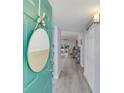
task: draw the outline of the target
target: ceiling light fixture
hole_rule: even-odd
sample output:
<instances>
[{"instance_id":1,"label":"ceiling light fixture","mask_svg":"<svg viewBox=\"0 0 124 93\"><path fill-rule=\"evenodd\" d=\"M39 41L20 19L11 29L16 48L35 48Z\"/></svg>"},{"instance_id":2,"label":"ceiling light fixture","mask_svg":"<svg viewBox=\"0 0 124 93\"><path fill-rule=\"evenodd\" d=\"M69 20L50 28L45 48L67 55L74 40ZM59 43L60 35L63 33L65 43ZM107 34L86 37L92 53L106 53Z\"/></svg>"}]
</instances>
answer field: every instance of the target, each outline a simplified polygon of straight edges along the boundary
<instances>
[{"instance_id":1,"label":"ceiling light fixture","mask_svg":"<svg viewBox=\"0 0 124 93\"><path fill-rule=\"evenodd\" d=\"M90 27L94 24L99 24L100 22L100 15L98 11L97 14L96 12L88 23L86 27L87 32L88 31Z\"/></svg>"},{"instance_id":2,"label":"ceiling light fixture","mask_svg":"<svg viewBox=\"0 0 124 93\"><path fill-rule=\"evenodd\" d=\"M100 21L100 15L101 14L98 13L94 14L93 19L94 23L99 23Z\"/></svg>"}]
</instances>

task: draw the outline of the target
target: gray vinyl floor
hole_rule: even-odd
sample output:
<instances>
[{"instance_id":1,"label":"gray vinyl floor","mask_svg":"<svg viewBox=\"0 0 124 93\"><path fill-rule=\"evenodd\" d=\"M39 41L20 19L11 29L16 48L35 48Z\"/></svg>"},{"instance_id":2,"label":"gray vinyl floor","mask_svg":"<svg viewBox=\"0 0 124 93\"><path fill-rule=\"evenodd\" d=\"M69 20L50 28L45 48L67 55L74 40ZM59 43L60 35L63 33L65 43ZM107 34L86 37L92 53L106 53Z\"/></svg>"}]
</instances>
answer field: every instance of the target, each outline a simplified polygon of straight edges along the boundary
<instances>
[{"instance_id":1,"label":"gray vinyl floor","mask_svg":"<svg viewBox=\"0 0 124 93\"><path fill-rule=\"evenodd\" d=\"M74 60L70 57L66 57L62 58L63 60L63 71L62 71L59 79L55 80L53 80L53 93L91 93L91 91L87 84L85 79L83 75L83 71L82 67L78 64L75 64Z\"/></svg>"}]
</instances>

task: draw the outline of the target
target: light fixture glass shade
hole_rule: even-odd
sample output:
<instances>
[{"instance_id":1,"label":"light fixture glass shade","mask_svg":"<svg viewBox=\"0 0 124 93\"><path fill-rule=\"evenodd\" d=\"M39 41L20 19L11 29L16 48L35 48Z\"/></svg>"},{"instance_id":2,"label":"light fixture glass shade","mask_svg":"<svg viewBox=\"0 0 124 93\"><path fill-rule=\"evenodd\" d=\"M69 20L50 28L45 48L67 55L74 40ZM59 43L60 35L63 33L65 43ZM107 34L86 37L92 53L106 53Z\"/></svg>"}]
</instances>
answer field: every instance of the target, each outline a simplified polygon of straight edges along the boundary
<instances>
[{"instance_id":1,"label":"light fixture glass shade","mask_svg":"<svg viewBox=\"0 0 124 93\"><path fill-rule=\"evenodd\" d=\"M93 18L93 19L95 23L99 23L100 21L100 14L98 13L96 13Z\"/></svg>"}]
</instances>

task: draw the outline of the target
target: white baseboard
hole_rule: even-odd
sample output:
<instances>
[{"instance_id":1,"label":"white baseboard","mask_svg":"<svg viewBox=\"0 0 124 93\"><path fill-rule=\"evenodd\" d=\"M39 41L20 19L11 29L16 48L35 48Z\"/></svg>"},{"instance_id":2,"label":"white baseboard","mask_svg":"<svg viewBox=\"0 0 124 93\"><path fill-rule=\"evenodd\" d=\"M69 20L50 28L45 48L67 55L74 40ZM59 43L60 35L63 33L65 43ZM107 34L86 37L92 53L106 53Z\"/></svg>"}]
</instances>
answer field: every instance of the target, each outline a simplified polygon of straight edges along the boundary
<instances>
[{"instance_id":1,"label":"white baseboard","mask_svg":"<svg viewBox=\"0 0 124 93\"><path fill-rule=\"evenodd\" d=\"M55 77L52 78L56 79L59 79L61 71L58 71L60 72L53 76Z\"/></svg>"}]
</instances>

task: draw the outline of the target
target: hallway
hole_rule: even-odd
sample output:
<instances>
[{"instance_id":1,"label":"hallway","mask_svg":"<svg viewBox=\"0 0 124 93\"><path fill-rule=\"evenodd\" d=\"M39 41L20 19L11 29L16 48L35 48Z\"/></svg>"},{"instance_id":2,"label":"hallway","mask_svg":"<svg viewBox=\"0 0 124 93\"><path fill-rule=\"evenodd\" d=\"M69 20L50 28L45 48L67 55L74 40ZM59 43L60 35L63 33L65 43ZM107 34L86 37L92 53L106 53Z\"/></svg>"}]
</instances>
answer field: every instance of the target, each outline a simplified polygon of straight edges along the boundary
<instances>
[{"instance_id":1,"label":"hallway","mask_svg":"<svg viewBox=\"0 0 124 93\"><path fill-rule=\"evenodd\" d=\"M24 93L91 93L91 89L93 93L100 93L100 66L100 39L100 19L99 4L99 0L70 0L24 0L23 13L23 33L24 31L23 38L23 61L24 69L23 67L24 77L23 83L24 87ZM71 58L68 54L72 55L75 59L75 60ZM75 64L79 62L81 64Z\"/></svg>"},{"instance_id":2,"label":"hallway","mask_svg":"<svg viewBox=\"0 0 124 93\"><path fill-rule=\"evenodd\" d=\"M62 71L59 79L58 80L54 80L53 83L53 93L91 93L91 92L87 84L83 75L83 70L81 66L79 65L81 64L75 64L73 59L69 56L70 57L66 57L62 58L63 66L63 71Z\"/></svg>"}]
</instances>

